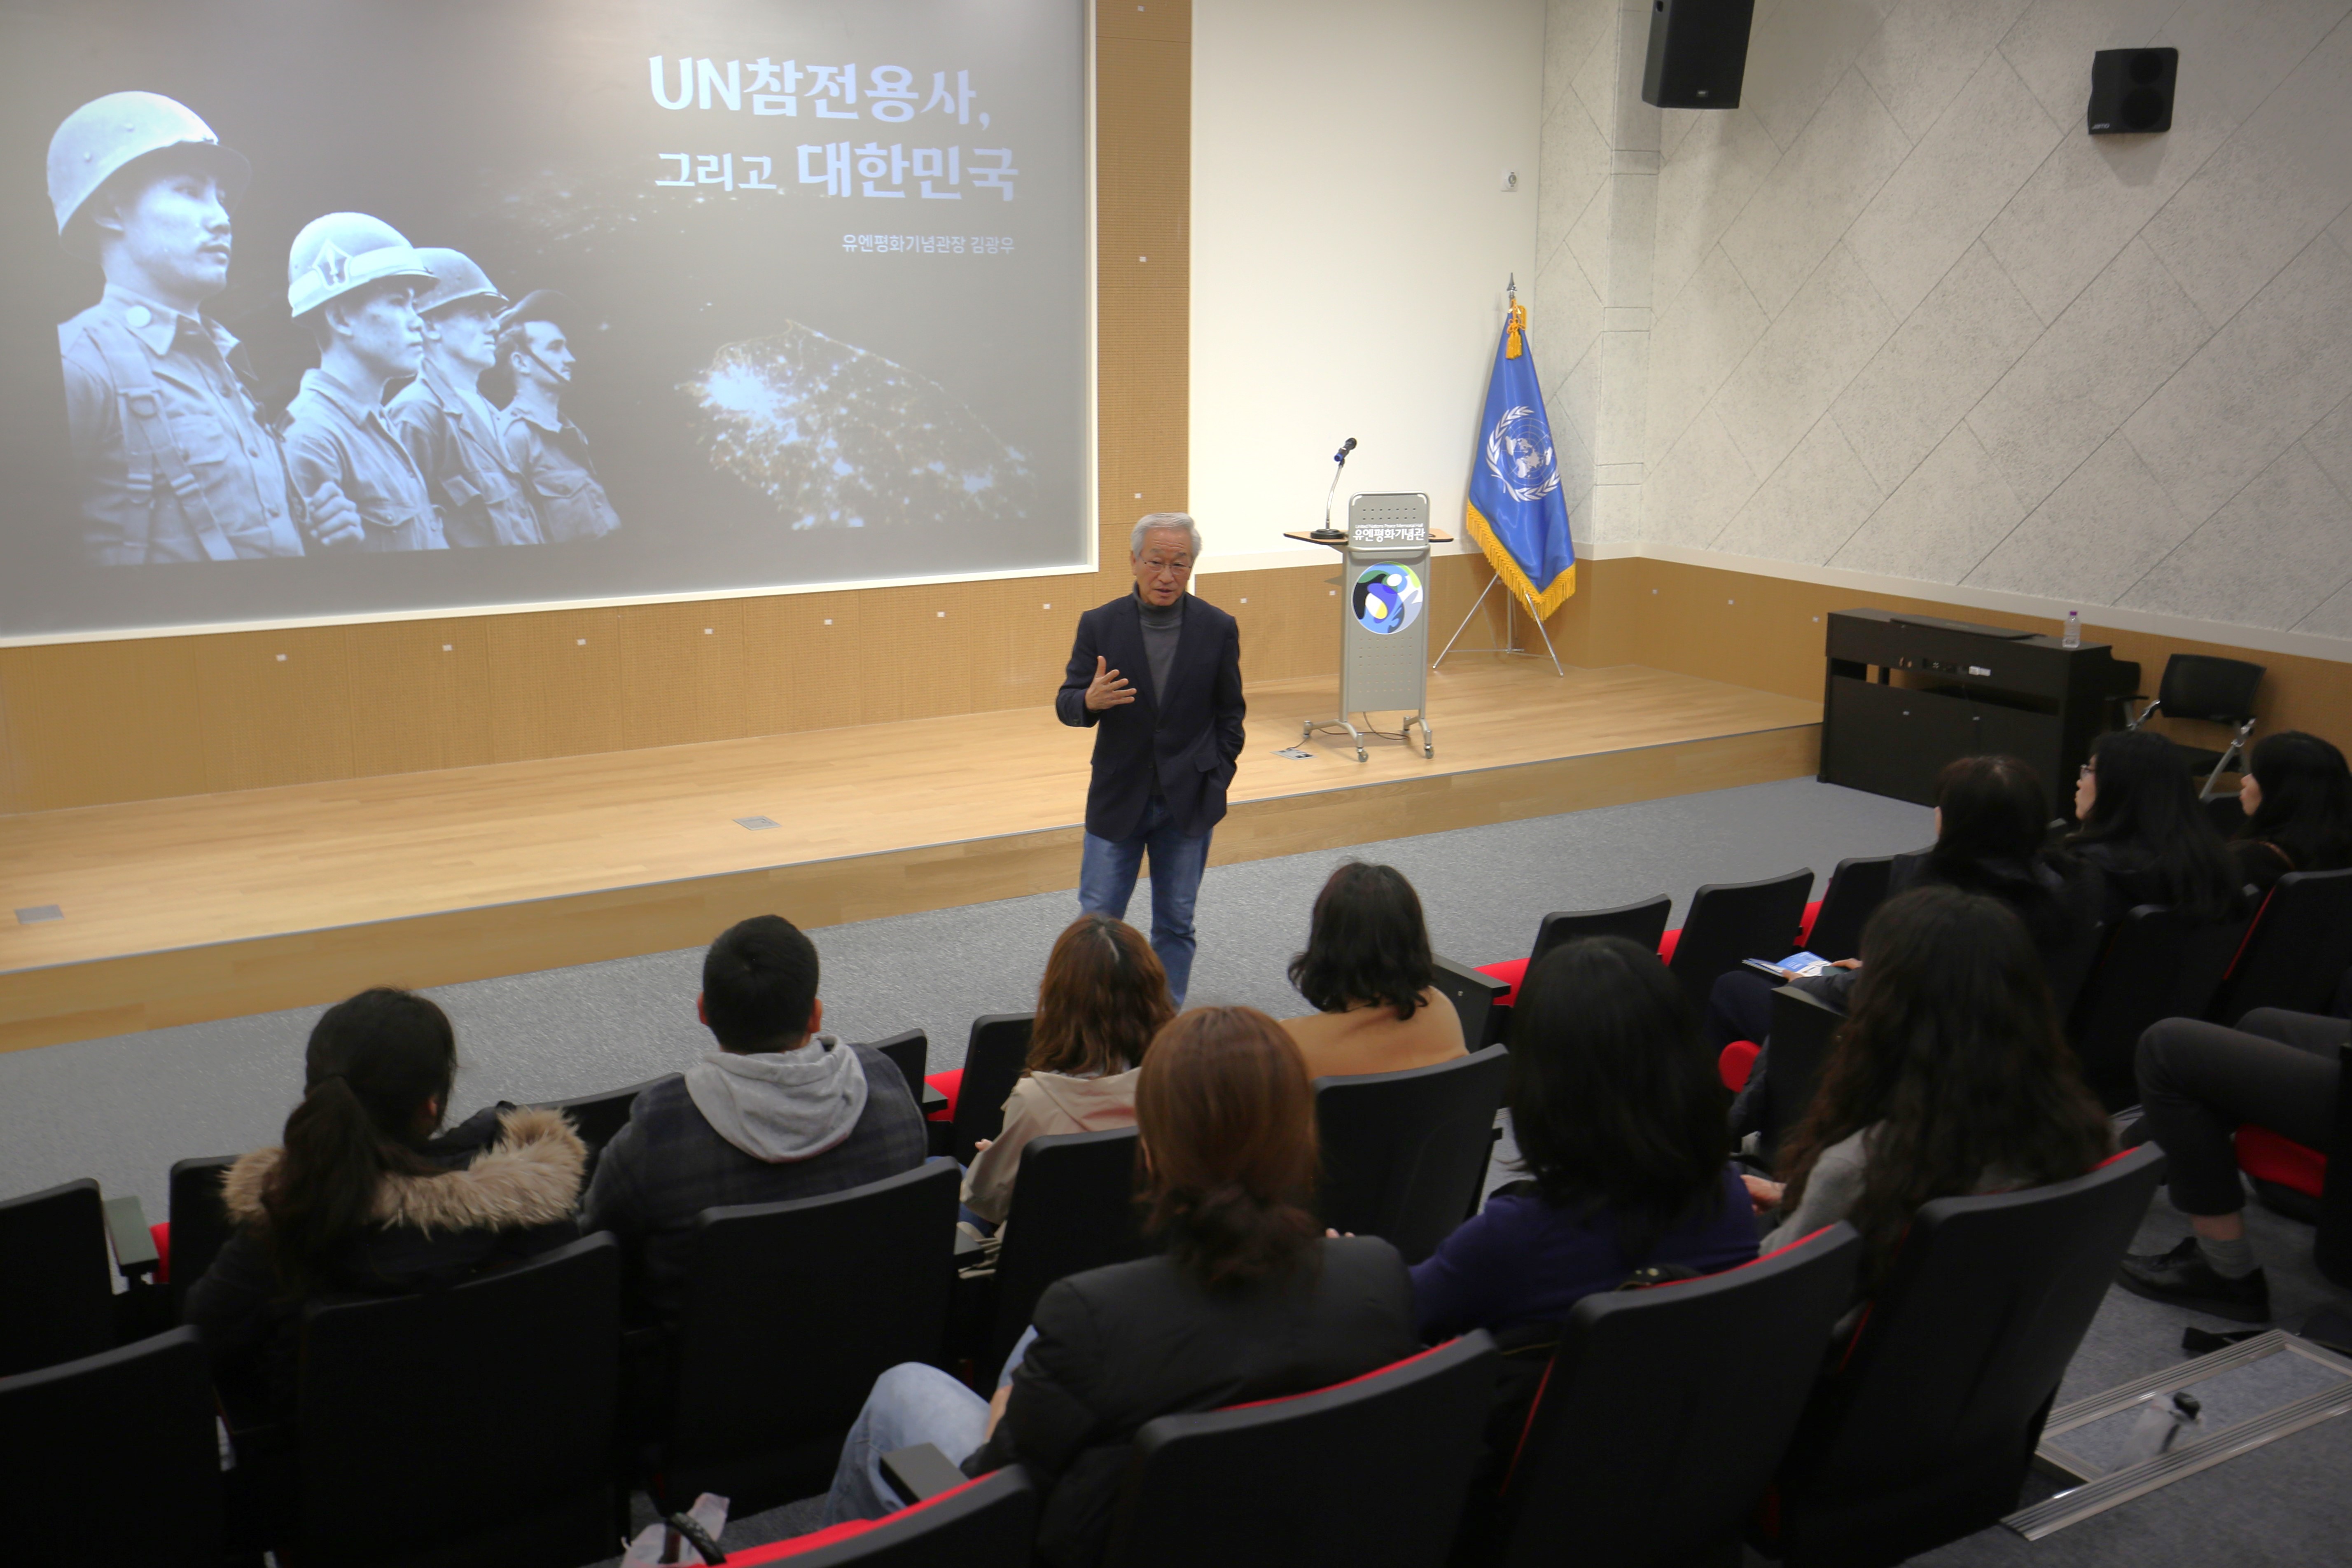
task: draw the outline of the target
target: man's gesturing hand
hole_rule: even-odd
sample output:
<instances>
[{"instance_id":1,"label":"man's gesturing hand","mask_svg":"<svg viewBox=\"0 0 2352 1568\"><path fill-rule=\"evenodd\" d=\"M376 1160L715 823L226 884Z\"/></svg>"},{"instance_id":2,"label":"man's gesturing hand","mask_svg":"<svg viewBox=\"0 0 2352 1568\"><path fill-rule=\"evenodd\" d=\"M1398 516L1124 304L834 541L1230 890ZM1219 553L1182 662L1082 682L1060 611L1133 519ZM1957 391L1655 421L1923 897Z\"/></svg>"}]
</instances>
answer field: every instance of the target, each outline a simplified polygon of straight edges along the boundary
<instances>
[{"instance_id":1,"label":"man's gesturing hand","mask_svg":"<svg viewBox=\"0 0 2352 1568\"><path fill-rule=\"evenodd\" d=\"M1134 701L1135 694L1129 683L1115 669L1107 668L1107 659L1098 655L1096 673L1085 694L1085 706L1088 710L1100 711Z\"/></svg>"}]
</instances>

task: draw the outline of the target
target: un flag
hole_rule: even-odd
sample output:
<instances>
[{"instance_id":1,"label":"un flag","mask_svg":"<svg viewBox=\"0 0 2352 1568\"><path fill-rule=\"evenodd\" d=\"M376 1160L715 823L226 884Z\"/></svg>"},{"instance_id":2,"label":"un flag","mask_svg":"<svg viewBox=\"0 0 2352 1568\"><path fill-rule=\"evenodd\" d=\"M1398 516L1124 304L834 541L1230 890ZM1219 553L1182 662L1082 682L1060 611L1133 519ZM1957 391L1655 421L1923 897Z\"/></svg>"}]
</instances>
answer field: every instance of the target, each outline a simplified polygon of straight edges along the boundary
<instances>
[{"instance_id":1,"label":"un flag","mask_svg":"<svg viewBox=\"0 0 2352 1568\"><path fill-rule=\"evenodd\" d=\"M1496 352L1465 508L1465 526L1504 583L1540 618L1549 614L1575 592L1575 563L1568 513L1549 422L1525 331L1526 310L1515 300Z\"/></svg>"}]
</instances>

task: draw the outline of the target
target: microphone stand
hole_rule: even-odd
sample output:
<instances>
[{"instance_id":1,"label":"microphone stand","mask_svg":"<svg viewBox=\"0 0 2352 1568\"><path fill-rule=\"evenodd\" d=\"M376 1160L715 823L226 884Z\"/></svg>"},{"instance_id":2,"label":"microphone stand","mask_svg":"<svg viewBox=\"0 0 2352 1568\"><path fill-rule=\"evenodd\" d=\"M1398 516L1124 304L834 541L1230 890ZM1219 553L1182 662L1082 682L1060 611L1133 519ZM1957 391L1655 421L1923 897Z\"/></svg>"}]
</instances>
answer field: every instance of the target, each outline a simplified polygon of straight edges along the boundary
<instances>
[{"instance_id":1,"label":"microphone stand","mask_svg":"<svg viewBox=\"0 0 2352 1568\"><path fill-rule=\"evenodd\" d=\"M1330 512L1338 481L1344 472L1347 452L1344 447L1337 456L1334 478L1327 493L1326 511L1322 527L1309 535L1316 540L1340 540L1348 536L1342 531L1332 529L1330 521Z\"/></svg>"}]
</instances>

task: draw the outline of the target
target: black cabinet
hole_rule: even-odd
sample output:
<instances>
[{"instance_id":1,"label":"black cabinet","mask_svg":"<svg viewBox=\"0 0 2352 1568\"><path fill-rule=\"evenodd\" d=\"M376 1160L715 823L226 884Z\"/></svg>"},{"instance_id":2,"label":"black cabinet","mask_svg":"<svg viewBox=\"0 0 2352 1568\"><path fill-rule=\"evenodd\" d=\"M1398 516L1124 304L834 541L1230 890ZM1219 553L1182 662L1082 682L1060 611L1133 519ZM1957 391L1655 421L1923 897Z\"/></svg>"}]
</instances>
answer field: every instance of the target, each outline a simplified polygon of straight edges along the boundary
<instances>
[{"instance_id":1,"label":"black cabinet","mask_svg":"<svg viewBox=\"0 0 2352 1568\"><path fill-rule=\"evenodd\" d=\"M2105 644L2065 648L2059 638L1874 609L1858 609L1828 616L1821 780L1918 803L1933 804L1935 776L1947 763L1964 754L2003 753L2021 757L2041 773L2057 810L2067 810L2074 776L2096 735L2108 726L2115 701L2137 690L2138 665L2115 659Z\"/></svg>"}]
</instances>

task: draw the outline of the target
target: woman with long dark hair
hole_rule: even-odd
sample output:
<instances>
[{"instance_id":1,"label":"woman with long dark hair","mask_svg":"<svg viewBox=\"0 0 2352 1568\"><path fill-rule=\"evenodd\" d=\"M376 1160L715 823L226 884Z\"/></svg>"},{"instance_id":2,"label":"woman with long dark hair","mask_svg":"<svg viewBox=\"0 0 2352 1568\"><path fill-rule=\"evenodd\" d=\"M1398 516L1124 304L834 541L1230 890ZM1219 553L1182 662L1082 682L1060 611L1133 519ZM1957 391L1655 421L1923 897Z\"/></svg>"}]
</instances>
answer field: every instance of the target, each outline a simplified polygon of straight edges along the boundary
<instances>
[{"instance_id":1,"label":"woman with long dark hair","mask_svg":"<svg viewBox=\"0 0 2352 1568\"><path fill-rule=\"evenodd\" d=\"M1041 984L1025 1069L1004 1105L1003 1127L994 1139L982 1141L964 1183L962 1202L969 1214L988 1224L1001 1223L1006 1215L1022 1152L1036 1137L1131 1125L1140 1064L1152 1037L1175 1015L1162 967L1148 942L1132 928L1107 915L1083 914L1064 930L1051 952Z\"/></svg>"},{"instance_id":2,"label":"woman with long dark hair","mask_svg":"<svg viewBox=\"0 0 2352 1568\"><path fill-rule=\"evenodd\" d=\"M1637 1268L1658 1264L1712 1273L1757 1256L1751 1205L1728 1157L1722 1089L1685 992L1653 953L1621 937L1572 941L1547 954L1528 970L1513 1014L1507 1104L1526 1179L1501 1188L1412 1273L1420 1331L1431 1342L1472 1329L1559 1324L1584 1295L1615 1288Z\"/></svg>"},{"instance_id":3,"label":"woman with long dark hair","mask_svg":"<svg viewBox=\"0 0 2352 1568\"><path fill-rule=\"evenodd\" d=\"M2230 844L2248 885L2265 891L2288 872L2334 870L2352 865L2352 775L2343 752L2329 742L2301 731L2287 731L2267 736L2254 744L2241 779L2239 799L2247 819Z\"/></svg>"},{"instance_id":4,"label":"woman with long dark hair","mask_svg":"<svg viewBox=\"0 0 2352 1568\"><path fill-rule=\"evenodd\" d=\"M306 1095L286 1121L282 1146L254 1151L235 1162L224 1180L224 1201L238 1230L187 1296L184 1320L198 1329L214 1361L215 1384L235 1426L289 1419L293 1411L300 1308L326 1294L394 1295L455 1284L572 1240L586 1149L560 1112L505 1107L494 1142L483 1151L433 1142L447 1107L457 1059L449 1019L429 998L385 987L362 993L327 1010L313 1029L306 1057Z\"/></svg>"},{"instance_id":5,"label":"woman with long dark hair","mask_svg":"<svg viewBox=\"0 0 2352 1568\"><path fill-rule=\"evenodd\" d=\"M1187 1011L1163 1029L1144 1057L1137 1100L1148 1232L1164 1247L1163 1255L1070 1276L1047 1289L992 1402L985 1402L945 1372L910 1363L883 1374L852 1430L827 1500L825 1523L879 1517L898 1506L878 1472L882 1455L914 1443L934 1443L975 1476L1013 1462L1027 1465L1045 1490L1036 1547L1041 1560L1068 1566L1097 1562L1131 1436L1152 1417L1294 1394L1343 1381L1415 1353L1410 1278L1393 1247L1373 1237L1325 1237L1310 1211L1318 1163L1310 1083L1297 1049L1276 1022L1247 1007Z\"/></svg>"},{"instance_id":6,"label":"woman with long dark hair","mask_svg":"<svg viewBox=\"0 0 2352 1568\"><path fill-rule=\"evenodd\" d=\"M1863 1233L1874 1285L1919 1206L1934 1198L2043 1184L2081 1176L2111 1151L2112 1134L2106 1117L2083 1083L2053 1007L2047 978L2023 922L2000 900L1946 888L1926 888L1889 900L1864 928L1863 964L1846 1020L1837 1030L1812 1105L1792 1135L1782 1163L1785 1184L1746 1178L1759 1208L1776 1207L1783 1217L1761 1245L1769 1251L1843 1217Z\"/></svg>"},{"instance_id":7,"label":"woman with long dark hair","mask_svg":"<svg viewBox=\"0 0 2352 1568\"><path fill-rule=\"evenodd\" d=\"M1434 988L1434 961L1420 900L1410 881L1391 867L1349 860L1334 870L1315 901L1307 949L1294 956L1287 972L1294 987L1318 1011L1283 1024L1307 1060L1310 1079L1401 1070L1438 1063L1465 1054L1459 1015Z\"/></svg>"},{"instance_id":8,"label":"woman with long dark hair","mask_svg":"<svg viewBox=\"0 0 2352 1568\"><path fill-rule=\"evenodd\" d=\"M2201 806L2172 742L2150 731L2112 731L2098 738L2078 779L2074 802L2079 826L2063 840L2067 852L2099 873L2106 887L2105 920L2110 923L2137 904L2161 905L2199 920L2221 920L2241 905L2242 879L2221 836Z\"/></svg>"}]
</instances>

